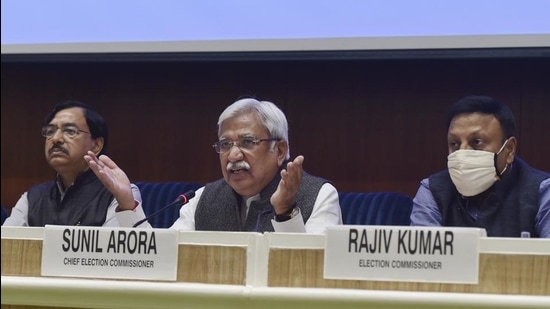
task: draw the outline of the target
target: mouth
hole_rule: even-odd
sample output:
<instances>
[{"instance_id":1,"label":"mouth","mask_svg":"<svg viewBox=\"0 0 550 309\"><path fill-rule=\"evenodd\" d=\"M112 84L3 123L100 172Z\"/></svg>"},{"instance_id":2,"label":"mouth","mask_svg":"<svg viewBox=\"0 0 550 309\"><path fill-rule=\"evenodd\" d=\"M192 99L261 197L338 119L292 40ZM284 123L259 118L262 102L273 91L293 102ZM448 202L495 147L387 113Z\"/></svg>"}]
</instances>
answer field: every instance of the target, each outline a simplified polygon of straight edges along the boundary
<instances>
[{"instance_id":1,"label":"mouth","mask_svg":"<svg viewBox=\"0 0 550 309\"><path fill-rule=\"evenodd\" d=\"M67 150L64 149L59 147L54 147L49 150L49 155L55 156L56 155L63 154L67 154Z\"/></svg>"},{"instance_id":2,"label":"mouth","mask_svg":"<svg viewBox=\"0 0 550 309\"><path fill-rule=\"evenodd\" d=\"M248 172L248 169L244 168L237 168L235 169L230 169L229 172L233 174L237 174L241 173Z\"/></svg>"}]
</instances>

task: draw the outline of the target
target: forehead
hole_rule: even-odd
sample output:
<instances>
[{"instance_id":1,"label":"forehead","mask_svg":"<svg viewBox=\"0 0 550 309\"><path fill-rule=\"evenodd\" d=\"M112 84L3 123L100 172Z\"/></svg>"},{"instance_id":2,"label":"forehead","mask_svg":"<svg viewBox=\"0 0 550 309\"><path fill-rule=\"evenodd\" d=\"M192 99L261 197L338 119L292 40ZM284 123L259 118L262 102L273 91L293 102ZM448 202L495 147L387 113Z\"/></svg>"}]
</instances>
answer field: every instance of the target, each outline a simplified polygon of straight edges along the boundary
<instances>
[{"instance_id":1,"label":"forehead","mask_svg":"<svg viewBox=\"0 0 550 309\"><path fill-rule=\"evenodd\" d=\"M449 128L448 135L470 135L478 133L480 134L484 134L500 138L503 134L501 125L498 120L495 116L491 114L475 113L470 113L468 114L460 114L454 117L451 121Z\"/></svg>"},{"instance_id":2,"label":"forehead","mask_svg":"<svg viewBox=\"0 0 550 309\"><path fill-rule=\"evenodd\" d=\"M77 107L71 107L57 112L54 117L50 123L62 123L60 124L69 123L82 124L86 124L86 121L83 108Z\"/></svg>"},{"instance_id":3,"label":"forehead","mask_svg":"<svg viewBox=\"0 0 550 309\"><path fill-rule=\"evenodd\" d=\"M258 135L263 133L267 131L262 124L258 116L252 112L246 112L237 115L233 117L227 119L221 123L220 128L220 137L236 137L246 135Z\"/></svg>"}]
</instances>

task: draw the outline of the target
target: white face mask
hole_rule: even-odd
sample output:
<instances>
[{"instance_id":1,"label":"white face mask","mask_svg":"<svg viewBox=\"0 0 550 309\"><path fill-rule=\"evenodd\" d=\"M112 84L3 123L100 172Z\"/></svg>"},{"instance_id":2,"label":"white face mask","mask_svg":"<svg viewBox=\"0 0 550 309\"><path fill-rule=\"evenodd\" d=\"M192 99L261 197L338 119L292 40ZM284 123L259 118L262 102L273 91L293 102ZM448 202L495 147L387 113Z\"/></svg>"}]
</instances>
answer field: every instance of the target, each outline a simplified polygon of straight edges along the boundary
<instances>
[{"instance_id":1,"label":"white face mask","mask_svg":"<svg viewBox=\"0 0 550 309\"><path fill-rule=\"evenodd\" d=\"M448 155L448 168L452 181L460 193L464 196L474 196L483 192L488 189L497 181L507 168L509 164L499 173L496 166L497 157L504 148L508 140L506 140L500 150L496 153L486 151L462 149L454 152Z\"/></svg>"}]
</instances>

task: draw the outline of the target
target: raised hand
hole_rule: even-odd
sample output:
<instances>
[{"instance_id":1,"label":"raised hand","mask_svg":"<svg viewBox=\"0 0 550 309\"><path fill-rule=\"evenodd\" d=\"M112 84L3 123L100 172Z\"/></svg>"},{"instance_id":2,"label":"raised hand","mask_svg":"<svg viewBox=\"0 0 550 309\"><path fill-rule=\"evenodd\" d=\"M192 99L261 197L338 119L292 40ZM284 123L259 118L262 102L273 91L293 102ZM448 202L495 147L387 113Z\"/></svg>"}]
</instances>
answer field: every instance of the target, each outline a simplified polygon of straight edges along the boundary
<instances>
[{"instance_id":1,"label":"raised hand","mask_svg":"<svg viewBox=\"0 0 550 309\"><path fill-rule=\"evenodd\" d=\"M98 158L93 152L88 151L88 154L83 157L87 162L89 166L103 184L114 196L118 201L120 210L132 210L135 206L135 202L132 193L130 181L124 171L117 166L117 164L106 155L102 155Z\"/></svg>"},{"instance_id":2,"label":"raised hand","mask_svg":"<svg viewBox=\"0 0 550 309\"><path fill-rule=\"evenodd\" d=\"M271 203L274 207L277 214L282 214L291 210L295 205L295 197L302 180L304 156L299 155L292 161L288 163L286 169L281 170L281 179L276 190L270 199Z\"/></svg>"}]
</instances>

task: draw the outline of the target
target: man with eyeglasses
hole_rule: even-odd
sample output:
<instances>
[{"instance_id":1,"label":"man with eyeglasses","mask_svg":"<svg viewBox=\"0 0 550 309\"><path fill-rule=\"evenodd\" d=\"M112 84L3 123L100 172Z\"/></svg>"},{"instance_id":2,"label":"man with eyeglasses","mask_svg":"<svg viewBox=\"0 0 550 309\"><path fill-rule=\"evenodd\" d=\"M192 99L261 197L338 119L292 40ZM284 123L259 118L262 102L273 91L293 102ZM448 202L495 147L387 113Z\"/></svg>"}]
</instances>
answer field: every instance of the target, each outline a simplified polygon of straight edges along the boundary
<instances>
[{"instance_id":1,"label":"man with eyeglasses","mask_svg":"<svg viewBox=\"0 0 550 309\"><path fill-rule=\"evenodd\" d=\"M141 196L138 187L131 183L126 175L105 153L108 145L108 128L102 116L86 104L78 101L65 101L57 104L46 118L41 132L45 140L45 156L49 164L56 172L54 181L33 186L21 196L3 226L23 226L68 225L124 227L129 227L145 217L141 204ZM149 222L145 222L139 227L150 227Z\"/></svg>"},{"instance_id":2,"label":"man with eyeglasses","mask_svg":"<svg viewBox=\"0 0 550 309\"><path fill-rule=\"evenodd\" d=\"M517 146L515 119L510 109L493 98L486 96L467 96L457 101L451 108L447 118L447 140L448 146L447 169L422 180L413 202L411 218L412 225L427 226L455 226L484 228L488 236L501 237L539 237L550 238L550 174L533 168L516 156Z\"/></svg>"},{"instance_id":3,"label":"man with eyeglasses","mask_svg":"<svg viewBox=\"0 0 550 309\"><path fill-rule=\"evenodd\" d=\"M194 198L180 209L180 216L170 228L182 230L277 232L293 232L324 233L326 226L342 224L342 219L337 190L329 181L309 174L303 171L304 156L297 156L294 160L290 160L287 120L283 112L273 103L249 98L245 98L235 102L224 110L218 119L218 141L212 146L219 156L223 178L198 189Z\"/></svg>"}]
</instances>

